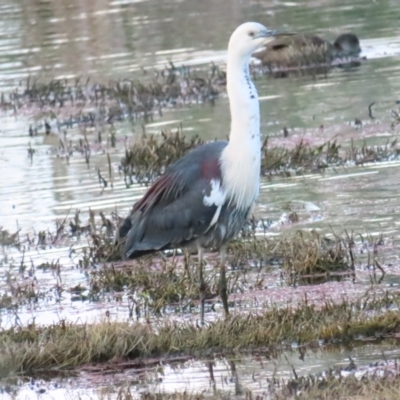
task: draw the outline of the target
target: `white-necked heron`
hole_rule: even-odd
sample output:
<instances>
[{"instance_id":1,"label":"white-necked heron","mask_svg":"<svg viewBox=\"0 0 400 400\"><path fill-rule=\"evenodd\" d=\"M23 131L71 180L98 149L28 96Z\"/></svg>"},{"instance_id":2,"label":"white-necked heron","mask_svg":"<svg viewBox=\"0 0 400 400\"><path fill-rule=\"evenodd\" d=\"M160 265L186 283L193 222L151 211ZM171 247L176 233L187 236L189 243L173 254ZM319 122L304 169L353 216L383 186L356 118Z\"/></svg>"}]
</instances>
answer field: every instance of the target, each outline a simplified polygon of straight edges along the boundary
<instances>
[{"instance_id":1,"label":"white-necked heron","mask_svg":"<svg viewBox=\"0 0 400 400\"><path fill-rule=\"evenodd\" d=\"M226 254L225 244L237 235L244 225L258 195L261 157L259 104L257 92L249 74L249 61L253 52L265 45L274 38L275 32L258 23L248 22L239 26L233 33L229 41L227 59L227 89L230 103L231 123L229 141L215 141L200 146L192 150L172 165L168 166L164 174L151 186L143 197L134 205L130 214L119 229L119 238L125 240L123 253L125 258L136 258L148 253L169 249L195 246L198 251L199 260L201 315L201 324L204 320L205 285L203 277L203 248L220 249L220 293L226 315L228 314L227 287L225 272Z\"/></svg>"}]
</instances>

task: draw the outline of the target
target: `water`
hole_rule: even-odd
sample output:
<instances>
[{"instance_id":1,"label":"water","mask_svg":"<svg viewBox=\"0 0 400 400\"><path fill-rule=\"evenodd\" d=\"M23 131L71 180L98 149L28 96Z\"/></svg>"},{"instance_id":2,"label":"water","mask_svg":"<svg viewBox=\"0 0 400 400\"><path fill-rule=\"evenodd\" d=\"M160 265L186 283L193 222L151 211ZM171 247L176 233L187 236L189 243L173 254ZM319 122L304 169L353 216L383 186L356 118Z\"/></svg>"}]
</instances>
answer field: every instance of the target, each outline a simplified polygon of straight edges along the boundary
<instances>
[{"instance_id":1,"label":"water","mask_svg":"<svg viewBox=\"0 0 400 400\"><path fill-rule=\"evenodd\" d=\"M161 360L153 360L152 364L137 366L133 369L115 369L106 374L93 368L85 369L74 378L59 378L48 381L40 379L26 382L22 380L12 394L1 393L4 399L36 399L39 394L41 399L65 398L66 399L79 397L84 399L103 398L116 398L118 393L129 388L133 398L139 398L141 393L173 393L177 392L202 393L206 395L223 395L241 399L247 393L269 400L269 381L273 378L281 380L294 378L293 368L299 376L321 373L334 365L343 377L353 374L359 377L369 373L378 375L386 369L393 370L397 367L389 360L400 357L398 347L394 344L372 345L357 346L353 349L342 348L328 353L329 358L319 350L309 351L302 355L298 351L286 352L276 360L267 354L259 353L251 355L233 356L228 358L220 357L205 360L183 359L165 365ZM350 356L355 364L355 370L350 367Z\"/></svg>"},{"instance_id":2,"label":"water","mask_svg":"<svg viewBox=\"0 0 400 400\"><path fill-rule=\"evenodd\" d=\"M256 81L260 98L262 133L270 137L270 143L291 146L302 140L314 145L333 138L346 147L352 138L356 143L381 144L398 136L399 128L391 129L391 109L399 109L395 102L400 99L400 12L397 1L377 2L323 0L308 2L223 2L219 0L145 1L57 1L0 1L0 91L8 93L29 77L45 81L51 79L89 77L95 82L142 77L142 69L163 68L168 62L200 68L205 62L224 62L229 34L241 21L256 20L274 28L315 33L331 41L343 31L352 31L360 37L365 60L359 68L337 68L314 76L295 74L285 79L258 76ZM29 126L42 123L49 113L26 107L17 113L2 112L0 116L0 226L13 232L21 228L21 234L53 229L56 221L81 209L82 220L87 219L89 209L104 212L107 216L116 209L122 216L145 191L144 187L133 184L128 190L118 172L118 164L124 150L124 141L130 142L143 131L139 124L117 124L117 146L113 149L105 139L94 147L88 168L83 156L77 153L68 162L54 153L53 149L60 142L57 136L28 137ZM323 232L346 229L376 236L381 232L395 244L399 239L400 213L398 163L394 161L360 167L339 168L325 173L298 177L263 179L257 214L277 222L288 204L299 213L300 221L293 226L276 224L269 234L279 234L285 229L316 228ZM31 247L24 256L36 269L19 273L20 252L10 249L1 250L6 261L0 272L0 291L9 293L6 278L8 271L20 285L35 282L36 291L42 294L38 303L20 305L17 322L14 312L0 310L0 327L32 321L45 324L62 319L94 321L109 311L114 318L128 319L127 299L120 301L110 295L106 303L76 302L68 291L60 295L56 290L59 279L69 288L88 284L85 274L75 268L74 259L69 256L70 243L63 243L52 248ZM204 139L225 138L229 131L228 100L222 95L214 105L192 105L165 110L162 116L145 125L146 131L153 134L182 124L185 134L199 133ZM386 250L383 261L387 274L381 288L397 287L399 281L398 254L393 248ZM181 368L188 380L199 379L198 388L207 387L203 363L192 361ZM107 152L112 162L113 188L99 185L97 167L108 178ZM59 274L38 269L38 264L57 261L63 266ZM168 369L165 390L182 389ZM361 292L369 278L359 271L358 286L344 289ZM330 353L322 356L326 367L342 362ZM84 136L78 129L68 130L68 139L76 142ZM309 356L306 368L313 368L320 364ZM368 106L374 102L372 112L374 119L369 118ZM31 160L28 156L29 145L35 150ZM55 115L65 114L65 110L53 109ZM356 118L362 121L362 128L353 124ZM290 136L285 139L282 133L285 126ZM255 361L251 359L243 364L245 369ZM88 139L95 142L94 131ZM77 386L84 387L82 378ZM288 377L287 365L283 369Z\"/></svg>"}]
</instances>

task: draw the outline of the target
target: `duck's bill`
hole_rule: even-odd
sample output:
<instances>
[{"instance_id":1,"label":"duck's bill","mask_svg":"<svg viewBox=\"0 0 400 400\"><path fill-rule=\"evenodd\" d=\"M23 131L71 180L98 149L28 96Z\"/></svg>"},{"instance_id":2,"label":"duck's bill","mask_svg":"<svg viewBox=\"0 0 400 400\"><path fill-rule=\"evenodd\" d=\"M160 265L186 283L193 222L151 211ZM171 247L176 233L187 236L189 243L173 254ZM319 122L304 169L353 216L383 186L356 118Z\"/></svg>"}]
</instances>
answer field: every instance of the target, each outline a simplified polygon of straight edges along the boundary
<instances>
[{"instance_id":1,"label":"duck's bill","mask_svg":"<svg viewBox=\"0 0 400 400\"><path fill-rule=\"evenodd\" d=\"M280 31L276 31L276 34L273 36L276 38L280 38L290 36L296 35L298 33L294 32L288 32Z\"/></svg>"},{"instance_id":2,"label":"duck's bill","mask_svg":"<svg viewBox=\"0 0 400 400\"><path fill-rule=\"evenodd\" d=\"M265 39L263 43L266 47L271 41L273 41L277 39L281 39L286 37L290 37L296 34L297 33L291 32L278 31L274 31L267 37L265 37Z\"/></svg>"}]
</instances>

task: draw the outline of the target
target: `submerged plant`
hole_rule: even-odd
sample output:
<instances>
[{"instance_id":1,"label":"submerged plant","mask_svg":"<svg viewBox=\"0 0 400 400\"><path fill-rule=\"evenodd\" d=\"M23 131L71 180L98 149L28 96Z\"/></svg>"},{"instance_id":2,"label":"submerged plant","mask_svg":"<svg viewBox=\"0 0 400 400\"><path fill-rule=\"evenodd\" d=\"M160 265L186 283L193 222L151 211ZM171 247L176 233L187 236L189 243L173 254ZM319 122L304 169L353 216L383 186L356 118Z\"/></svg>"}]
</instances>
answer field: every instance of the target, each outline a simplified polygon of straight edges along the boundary
<instances>
[{"instance_id":1,"label":"submerged plant","mask_svg":"<svg viewBox=\"0 0 400 400\"><path fill-rule=\"evenodd\" d=\"M331 278L340 279L346 271L348 275L354 273L354 257L352 251L353 241L347 237L341 237L336 235L331 239L323 236L314 231L299 231L292 234L284 235L275 249L276 255L280 254L282 258L282 272L284 277L290 284L294 284L299 280L303 283L317 283Z\"/></svg>"},{"instance_id":2,"label":"submerged plant","mask_svg":"<svg viewBox=\"0 0 400 400\"><path fill-rule=\"evenodd\" d=\"M264 347L277 351L290 348L294 340L298 345L315 347L325 343L352 343L361 337L384 338L398 334L400 327L400 316L396 308L400 305L399 294L364 298L351 302L344 301L338 304L328 302L318 305L310 304L305 301L295 306L290 304L282 307L274 306L257 314L238 314L228 319L217 319L201 329L197 324L171 321L116 322L110 320L89 324L68 323L64 321L48 326L37 326L33 323L28 326L20 326L0 331L0 376L5 377L15 373L35 375L53 368L62 369L71 369L85 364L111 362L111 360L122 360L183 354L200 356L211 352L249 350Z\"/></svg>"},{"instance_id":3,"label":"submerged plant","mask_svg":"<svg viewBox=\"0 0 400 400\"><path fill-rule=\"evenodd\" d=\"M372 400L380 399L389 400L397 400L400 395L400 377L397 360L392 367L389 367L386 362L382 368L376 368L375 372L364 371L361 377L353 374L342 375L342 368L335 367L314 375L310 374L303 376L298 376L293 367L293 373L295 377L286 381L275 378L267 379L270 395L276 400L314 400L337 399ZM348 369L356 369L355 363L351 361Z\"/></svg>"},{"instance_id":4,"label":"submerged plant","mask_svg":"<svg viewBox=\"0 0 400 400\"><path fill-rule=\"evenodd\" d=\"M90 283L92 295L98 292L121 291L125 290L128 294L135 296L136 316L140 312L139 309L150 308L153 313L158 314L168 306L183 308L191 307L193 300L198 300L198 283L192 279L192 275L184 272L183 268L173 261L167 262L160 260L156 263L149 256L130 264L114 265L105 265L97 271L92 271ZM214 286L210 283L209 287ZM217 296L215 292L213 296Z\"/></svg>"},{"instance_id":5,"label":"submerged plant","mask_svg":"<svg viewBox=\"0 0 400 400\"><path fill-rule=\"evenodd\" d=\"M120 168L124 175L126 185L133 183L133 179L140 183L148 183L153 181L164 172L165 168L180 158L191 149L203 144L203 140L198 137L200 136L188 137L183 134L181 128L175 131L166 133L162 131L160 136L143 134L130 148L125 150L125 156L121 159Z\"/></svg>"},{"instance_id":6,"label":"submerged plant","mask_svg":"<svg viewBox=\"0 0 400 400\"><path fill-rule=\"evenodd\" d=\"M320 172L327 167L339 165L344 162L339 155L340 146L334 141L329 141L321 145L312 146L302 141L292 149L277 147L268 147L268 136L264 142L262 148L263 153L262 164L262 173L265 175L273 173L284 173L287 171L293 170L299 173L306 171L309 172Z\"/></svg>"},{"instance_id":7,"label":"submerged plant","mask_svg":"<svg viewBox=\"0 0 400 400\"><path fill-rule=\"evenodd\" d=\"M292 149L281 147L269 147L267 137L262 146L261 175L283 175L311 173L319 173L330 167L349 165L360 165L370 162L379 162L398 159L400 154L396 139L387 142L383 145L370 146L365 142L360 146L355 146L352 141L348 147L339 144L334 140L325 142L321 145L312 146L302 141ZM180 128L175 131L166 133L161 131L161 135L148 135L144 133L130 148L126 149L125 154L120 163L120 169L123 173L126 185L130 185L135 181L141 183L150 183L163 173L165 168L193 148L203 143L199 136L185 136Z\"/></svg>"},{"instance_id":8,"label":"submerged plant","mask_svg":"<svg viewBox=\"0 0 400 400\"><path fill-rule=\"evenodd\" d=\"M19 247L20 243L19 235L19 231L15 232L16 233L11 233L7 230L6 230L1 227L0 228L0 245L5 246L14 246Z\"/></svg>"}]
</instances>

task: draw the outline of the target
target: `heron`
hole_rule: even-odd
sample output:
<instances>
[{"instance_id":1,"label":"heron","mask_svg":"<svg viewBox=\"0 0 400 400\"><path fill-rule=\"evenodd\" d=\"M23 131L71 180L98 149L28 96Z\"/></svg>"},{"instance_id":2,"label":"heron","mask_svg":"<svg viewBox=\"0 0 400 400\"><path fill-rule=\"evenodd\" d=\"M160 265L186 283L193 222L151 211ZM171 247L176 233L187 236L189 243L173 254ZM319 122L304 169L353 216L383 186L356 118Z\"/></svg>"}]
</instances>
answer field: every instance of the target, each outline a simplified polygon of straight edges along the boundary
<instances>
[{"instance_id":1,"label":"heron","mask_svg":"<svg viewBox=\"0 0 400 400\"><path fill-rule=\"evenodd\" d=\"M200 145L166 168L165 172L157 179L140 200L135 203L129 215L119 228L119 242L123 242L123 259L133 259L146 254L169 249L186 248L197 250L199 267L200 321L204 325L204 311L206 288L203 273L203 259L204 249L220 250L219 290L225 314L229 315L226 274L226 244L238 234L245 223L259 194L260 166L261 162L260 117L258 96L249 71L249 63L251 56L255 51L264 46L276 36L277 32L255 22L248 22L239 26L231 35L228 46L227 61L227 91L230 105L231 123L229 141L215 141Z\"/></svg>"}]
</instances>

